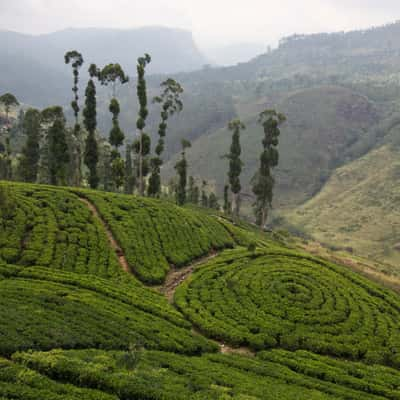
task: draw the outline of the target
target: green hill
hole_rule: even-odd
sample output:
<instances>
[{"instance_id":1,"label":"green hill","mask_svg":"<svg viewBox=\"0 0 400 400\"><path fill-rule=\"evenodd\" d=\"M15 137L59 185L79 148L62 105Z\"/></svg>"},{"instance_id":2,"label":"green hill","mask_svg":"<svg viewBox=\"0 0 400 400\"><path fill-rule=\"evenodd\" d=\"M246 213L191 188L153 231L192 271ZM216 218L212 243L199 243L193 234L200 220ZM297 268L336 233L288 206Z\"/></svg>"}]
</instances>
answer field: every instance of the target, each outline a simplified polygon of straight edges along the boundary
<instances>
[{"instance_id":1,"label":"green hill","mask_svg":"<svg viewBox=\"0 0 400 400\"><path fill-rule=\"evenodd\" d=\"M284 215L289 223L309 234L319 241L333 247L345 249L366 258L370 258L391 265L390 269L397 271L400 260L400 251L398 238L400 234L400 215L399 211L400 197L399 185L400 173L399 148L394 146L386 145L370 152L365 156L338 169L329 180L320 193L300 207Z\"/></svg>"},{"instance_id":2,"label":"green hill","mask_svg":"<svg viewBox=\"0 0 400 400\"><path fill-rule=\"evenodd\" d=\"M1 182L0 190L0 336L0 399L160 399L263 399L272 397L283 399L400 399L400 299L398 295L358 275L345 267L333 264L287 246L284 241L262 233L243 223L234 223L213 212L179 207L164 201L87 190ZM256 250L245 248L254 243Z\"/></svg>"}]
</instances>

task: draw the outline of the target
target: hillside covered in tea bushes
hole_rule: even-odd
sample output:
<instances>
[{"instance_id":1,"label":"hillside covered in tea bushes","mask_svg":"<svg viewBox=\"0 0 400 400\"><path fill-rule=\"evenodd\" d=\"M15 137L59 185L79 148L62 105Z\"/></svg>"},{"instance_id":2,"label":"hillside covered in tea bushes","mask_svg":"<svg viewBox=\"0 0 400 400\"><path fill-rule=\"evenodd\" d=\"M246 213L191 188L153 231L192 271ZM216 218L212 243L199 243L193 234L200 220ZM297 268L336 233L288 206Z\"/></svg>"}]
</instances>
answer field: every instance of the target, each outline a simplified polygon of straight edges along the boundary
<instances>
[{"instance_id":1,"label":"hillside covered in tea bushes","mask_svg":"<svg viewBox=\"0 0 400 400\"><path fill-rule=\"evenodd\" d=\"M400 296L342 266L312 256L293 247L288 240L278 234L262 233L240 221L234 222L214 211L191 207L179 207L167 201L79 189L0 182L0 399L155 399L400 399Z\"/></svg>"}]
</instances>

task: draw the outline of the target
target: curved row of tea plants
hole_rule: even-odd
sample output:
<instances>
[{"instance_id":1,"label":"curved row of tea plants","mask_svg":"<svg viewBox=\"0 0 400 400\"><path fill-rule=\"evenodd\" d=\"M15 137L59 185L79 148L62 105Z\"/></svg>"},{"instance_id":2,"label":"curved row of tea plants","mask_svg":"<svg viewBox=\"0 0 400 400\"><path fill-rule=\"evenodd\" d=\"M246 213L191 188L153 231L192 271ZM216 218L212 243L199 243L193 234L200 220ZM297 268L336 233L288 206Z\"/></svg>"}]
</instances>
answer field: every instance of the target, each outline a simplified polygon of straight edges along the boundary
<instances>
[{"instance_id":1,"label":"curved row of tea plants","mask_svg":"<svg viewBox=\"0 0 400 400\"><path fill-rule=\"evenodd\" d=\"M0 358L0 400L8 399L19 400L111 400L118 400L118 397L96 390L79 388L70 384L62 384L54 381L34 371Z\"/></svg>"},{"instance_id":2,"label":"curved row of tea plants","mask_svg":"<svg viewBox=\"0 0 400 400\"><path fill-rule=\"evenodd\" d=\"M188 357L169 353L132 349L128 352L102 351L96 350L64 351L56 350L45 353L19 353L14 355L13 359L54 379L66 380L87 388L95 388L118 395L121 400L136 399L161 399L165 400L194 399L266 399L334 399L359 400L400 399L400 372L386 367L377 366L371 367L358 363L335 360L303 352L294 353L283 351L263 352L258 358L218 354L199 357Z\"/></svg>"},{"instance_id":3,"label":"curved row of tea plants","mask_svg":"<svg viewBox=\"0 0 400 400\"><path fill-rule=\"evenodd\" d=\"M125 349L134 344L140 344L149 348L189 354L198 354L205 351L216 351L217 347L202 337L191 333L190 326L167 302L162 296L144 287L138 282L136 286L122 281L119 286L113 281L37 267L29 268L2 266L0 270L0 354L7 356L19 350L48 350L54 348L90 348Z\"/></svg>"},{"instance_id":4,"label":"curved row of tea plants","mask_svg":"<svg viewBox=\"0 0 400 400\"><path fill-rule=\"evenodd\" d=\"M186 316L208 336L239 346L249 346L256 350L277 347L282 347L290 350L305 349L318 353L396 366L400 367L400 298L394 294L342 267L323 262L311 257L293 252L267 253L263 250L253 253L237 250L225 252L194 273L190 279L179 287L175 295L176 304Z\"/></svg>"},{"instance_id":5,"label":"curved row of tea plants","mask_svg":"<svg viewBox=\"0 0 400 400\"><path fill-rule=\"evenodd\" d=\"M27 266L38 265L79 273L88 273L103 277L115 277L121 275L121 268L114 250L109 245L108 240L101 223L94 218L87 206L82 203L77 196L65 190L36 185L8 183L1 183L1 187L6 189L11 202L6 213L0 215L0 259L8 263Z\"/></svg>"},{"instance_id":6,"label":"curved row of tea plants","mask_svg":"<svg viewBox=\"0 0 400 400\"><path fill-rule=\"evenodd\" d=\"M231 235L215 217L190 209L185 209L168 202L122 195L89 191L76 192L80 195L85 197L94 204L110 228L124 252L128 262L140 279L149 284L158 284L163 282L171 265L181 267L202 256L206 255L211 251L234 246L234 241Z\"/></svg>"}]
</instances>

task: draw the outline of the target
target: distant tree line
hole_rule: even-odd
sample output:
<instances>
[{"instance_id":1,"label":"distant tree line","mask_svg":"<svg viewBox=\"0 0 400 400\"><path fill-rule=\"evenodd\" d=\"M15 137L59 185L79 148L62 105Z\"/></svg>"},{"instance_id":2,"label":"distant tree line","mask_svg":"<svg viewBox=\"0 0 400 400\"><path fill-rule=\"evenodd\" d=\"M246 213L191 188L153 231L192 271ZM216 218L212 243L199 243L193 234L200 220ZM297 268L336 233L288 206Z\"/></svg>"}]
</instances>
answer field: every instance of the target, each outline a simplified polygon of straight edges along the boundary
<instances>
[{"instance_id":1,"label":"distant tree line","mask_svg":"<svg viewBox=\"0 0 400 400\"><path fill-rule=\"evenodd\" d=\"M146 130L148 114L148 99L145 74L152 57L148 54L137 59L137 80L136 91L139 107L136 124L137 134L134 142L128 143L119 123L120 105L117 94L118 87L129 82L129 78L120 65L111 63L101 68L91 63L88 69L89 77L85 91L83 110L79 98L79 72L84 63L83 56L76 50L66 52L64 62L71 65L73 82L71 107L75 121L72 127L67 126L63 108L59 106L53 106L40 110L29 108L23 114L21 128L26 140L19 157L12 157L10 138L11 123L10 112L20 105L18 101L10 92L0 96L0 102L5 112L5 120L0 129L0 179L12 179L26 182L56 185L87 186L92 188L158 198L162 196L173 198L178 205L192 204L219 210L221 206L215 193L209 189L207 181L188 176L189 167L186 152L192 145L187 139L181 139L181 158L175 163L176 178L163 185L161 179L161 171L167 136L169 118L183 110L182 94L184 90L178 82L170 77L160 84L160 94L152 98L152 103L159 105L158 139L152 155L151 137ZM279 127L285 120L285 116L273 110L264 110L258 117L264 132L259 168L251 182L255 198L254 209L257 222L264 229L272 203L274 182L272 171L278 164L279 156L277 148L280 131ZM224 188L223 212L237 219L240 213L242 187L240 177L242 169L240 134L247 128L238 118L228 123L228 128L232 133L231 147L225 157L229 160L228 181ZM96 84L111 87L109 107L112 125L107 140L101 137L97 129L97 109ZM121 153L121 146L125 146L125 157Z\"/></svg>"}]
</instances>

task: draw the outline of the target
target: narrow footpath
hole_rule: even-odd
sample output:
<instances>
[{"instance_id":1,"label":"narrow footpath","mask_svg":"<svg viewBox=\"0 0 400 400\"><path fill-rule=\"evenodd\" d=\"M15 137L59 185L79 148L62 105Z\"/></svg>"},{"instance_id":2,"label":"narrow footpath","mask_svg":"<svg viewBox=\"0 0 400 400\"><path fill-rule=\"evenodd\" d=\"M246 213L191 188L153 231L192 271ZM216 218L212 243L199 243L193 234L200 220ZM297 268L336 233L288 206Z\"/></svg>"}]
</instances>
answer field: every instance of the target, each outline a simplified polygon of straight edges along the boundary
<instances>
[{"instance_id":1,"label":"narrow footpath","mask_svg":"<svg viewBox=\"0 0 400 400\"><path fill-rule=\"evenodd\" d=\"M173 305L173 300L175 292L178 286L190 277L197 268L206 263L217 256L218 252L212 252L212 253L195 261L195 262L183 268L178 269L171 267L163 285L158 288L159 292L165 295L169 303ZM121 268L128 273L132 273L123 251L116 240L110 228L105 220L101 216L95 205L87 199L83 197L79 197L80 201L84 203L91 212L94 217L100 222L104 229L107 237L111 246L117 255ZM221 354L237 354L245 356L255 356L255 352L246 347L234 348L223 342L208 338L219 345ZM193 328L192 333L203 336L201 332Z\"/></svg>"},{"instance_id":2,"label":"narrow footpath","mask_svg":"<svg viewBox=\"0 0 400 400\"><path fill-rule=\"evenodd\" d=\"M101 216L94 204L85 198L79 197L80 201L82 201L88 208L91 212L94 217L101 223L106 233L106 235L112 248L113 248L118 258L121 267L125 272L130 273L132 272L122 249L121 248L114 237L112 232L108 225Z\"/></svg>"},{"instance_id":3,"label":"narrow footpath","mask_svg":"<svg viewBox=\"0 0 400 400\"><path fill-rule=\"evenodd\" d=\"M171 268L167 275L164 283L159 289L160 292L165 295L170 303L173 304L173 300L175 292L178 286L190 277L195 270L201 265L206 263L217 256L218 254L217 252L213 252L206 256L199 259L186 267L180 268Z\"/></svg>"}]
</instances>

